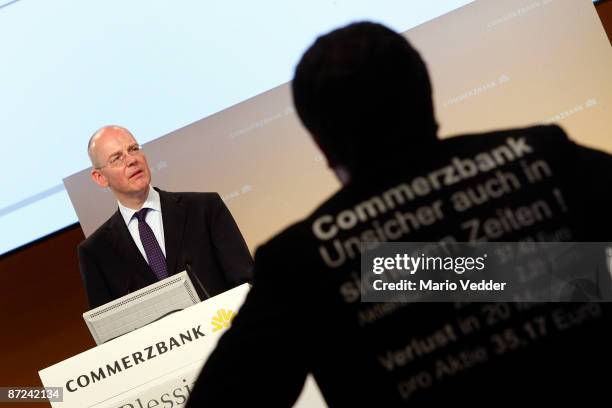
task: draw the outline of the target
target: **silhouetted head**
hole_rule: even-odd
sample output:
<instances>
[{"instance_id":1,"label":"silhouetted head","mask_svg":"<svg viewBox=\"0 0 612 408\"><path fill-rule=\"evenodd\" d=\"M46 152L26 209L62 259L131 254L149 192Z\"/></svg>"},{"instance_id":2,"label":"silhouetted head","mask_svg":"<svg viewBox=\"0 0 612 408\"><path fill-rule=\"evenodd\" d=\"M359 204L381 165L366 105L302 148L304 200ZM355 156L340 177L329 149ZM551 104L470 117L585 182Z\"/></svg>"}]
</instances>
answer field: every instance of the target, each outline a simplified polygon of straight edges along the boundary
<instances>
[{"instance_id":1,"label":"silhouetted head","mask_svg":"<svg viewBox=\"0 0 612 408\"><path fill-rule=\"evenodd\" d=\"M333 31L318 38L302 57L296 69L292 87L295 107L300 118L326 156L330 167L342 166L353 174L395 157L403 157L408 160L436 140L437 126L434 115L430 81L426 66L419 54L404 37L380 24L360 22Z\"/></svg>"}]
</instances>

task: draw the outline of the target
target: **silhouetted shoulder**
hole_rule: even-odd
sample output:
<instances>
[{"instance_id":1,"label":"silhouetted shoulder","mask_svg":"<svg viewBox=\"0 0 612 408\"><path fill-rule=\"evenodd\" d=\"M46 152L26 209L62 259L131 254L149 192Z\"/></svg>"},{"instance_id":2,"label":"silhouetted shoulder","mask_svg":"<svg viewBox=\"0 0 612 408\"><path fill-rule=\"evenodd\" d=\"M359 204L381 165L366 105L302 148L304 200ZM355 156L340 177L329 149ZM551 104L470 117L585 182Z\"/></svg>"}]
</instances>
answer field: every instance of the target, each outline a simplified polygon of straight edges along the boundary
<instances>
[{"instance_id":1,"label":"silhouetted shoulder","mask_svg":"<svg viewBox=\"0 0 612 408\"><path fill-rule=\"evenodd\" d=\"M300 252L308 246L309 242L308 234L307 219L296 223L288 227L276 235L256 250L256 259L258 254L264 255L273 254L280 254L284 251L291 250L293 254Z\"/></svg>"},{"instance_id":2,"label":"silhouetted shoulder","mask_svg":"<svg viewBox=\"0 0 612 408\"><path fill-rule=\"evenodd\" d=\"M563 129L556 125L538 125L530 127L499 130L475 133L453 136L443 140L442 145L447 148L484 149L507 142L509 140L522 140L528 143L530 147L545 148L549 148L569 143L570 141Z\"/></svg>"}]
</instances>

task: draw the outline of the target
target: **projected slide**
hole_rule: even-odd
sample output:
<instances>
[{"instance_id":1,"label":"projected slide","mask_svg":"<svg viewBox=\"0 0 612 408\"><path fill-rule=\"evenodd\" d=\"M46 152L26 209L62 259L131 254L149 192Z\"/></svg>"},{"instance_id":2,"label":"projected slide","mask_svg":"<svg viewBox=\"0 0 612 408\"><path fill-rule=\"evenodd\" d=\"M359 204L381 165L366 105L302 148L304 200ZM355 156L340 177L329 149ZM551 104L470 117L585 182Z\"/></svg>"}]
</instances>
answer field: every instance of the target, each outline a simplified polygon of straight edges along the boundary
<instances>
[{"instance_id":1,"label":"projected slide","mask_svg":"<svg viewBox=\"0 0 612 408\"><path fill-rule=\"evenodd\" d=\"M464 132L551 122L559 122L574 140L612 152L612 123L607 112L612 101L612 88L609 74L612 70L612 56L610 45L592 4L588 1L565 0L491 1L482 0L474 2L407 31L406 35L422 53L431 70L437 114L443 137ZM154 169L154 184L173 191L218 191L227 203L252 249L288 224L310 212L339 186L295 115L291 101L289 84L284 84L147 144L145 150ZM111 194L101 191L89 180L88 171L84 170L64 180L86 235L92 232L117 208Z\"/></svg>"},{"instance_id":2,"label":"projected slide","mask_svg":"<svg viewBox=\"0 0 612 408\"><path fill-rule=\"evenodd\" d=\"M407 2L391 0L315 0L297 3L278 0L234 3L226 2L139 0L56 0L50 1L32 0L0 1L0 30L2 63L0 67L0 140L2 144L0 208L0 254L78 221L61 179L89 166L86 150L87 139L98 128L111 122L129 127L141 142L148 142L286 82L291 79L294 66L302 53L318 34L355 20L370 19L385 23L397 30L405 30L467 4L469 0L447 0L432 2ZM155 182L171 190L182 188L225 191L226 196L249 182L229 179L224 184L204 182L217 174L201 174L198 165L221 159L227 168L221 175L243 169L241 151L249 146L242 143L233 157L228 141L244 143L246 133L227 140L222 134L197 134L226 156L210 159L203 151L197 162L189 163L191 175L198 178L202 184L167 184L157 176ZM262 119L255 114L240 119L232 132L240 132L240 122L245 128ZM106 196L101 217L106 217L111 204ZM173 161L166 157L166 172L174 172ZM289 188L287 200L291 204L297 199ZM91 232L92 223L84 220L84 230ZM269 151L268 140L258 148ZM180 149L169 153L178 156ZM263 206L258 201L251 206Z\"/></svg>"}]
</instances>

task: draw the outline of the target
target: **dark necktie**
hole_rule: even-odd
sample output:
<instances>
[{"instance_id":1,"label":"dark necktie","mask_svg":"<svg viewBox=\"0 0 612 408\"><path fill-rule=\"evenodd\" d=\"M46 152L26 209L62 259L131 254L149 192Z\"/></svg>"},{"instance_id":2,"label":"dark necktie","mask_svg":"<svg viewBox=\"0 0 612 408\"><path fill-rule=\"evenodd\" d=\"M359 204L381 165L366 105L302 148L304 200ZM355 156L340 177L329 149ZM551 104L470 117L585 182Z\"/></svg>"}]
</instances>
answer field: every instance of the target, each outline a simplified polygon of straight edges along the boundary
<instances>
[{"instance_id":1,"label":"dark necktie","mask_svg":"<svg viewBox=\"0 0 612 408\"><path fill-rule=\"evenodd\" d=\"M134 214L138 221L138 225L139 235L147 257L149 265L159 280L166 278L168 275L165 258L160 246L150 226L146 223L145 218L149 208L143 208Z\"/></svg>"}]
</instances>

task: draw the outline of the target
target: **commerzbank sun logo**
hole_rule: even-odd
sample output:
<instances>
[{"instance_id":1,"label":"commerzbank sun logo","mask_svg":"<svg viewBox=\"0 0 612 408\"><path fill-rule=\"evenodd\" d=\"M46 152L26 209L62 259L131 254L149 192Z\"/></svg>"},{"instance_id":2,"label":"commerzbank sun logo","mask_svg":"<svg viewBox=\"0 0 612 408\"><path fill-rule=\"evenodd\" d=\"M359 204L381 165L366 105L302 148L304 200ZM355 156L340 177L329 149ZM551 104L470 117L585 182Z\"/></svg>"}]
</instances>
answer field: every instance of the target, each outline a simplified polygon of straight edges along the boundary
<instances>
[{"instance_id":1,"label":"commerzbank sun logo","mask_svg":"<svg viewBox=\"0 0 612 408\"><path fill-rule=\"evenodd\" d=\"M213 332L221 330L230 326L233 320L236 315L235 311L223 309L219 309L216 315L212 318Z\"/></svg>"}]
</instances>

